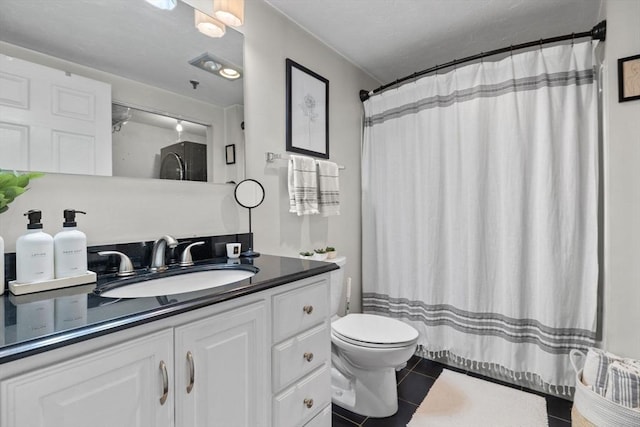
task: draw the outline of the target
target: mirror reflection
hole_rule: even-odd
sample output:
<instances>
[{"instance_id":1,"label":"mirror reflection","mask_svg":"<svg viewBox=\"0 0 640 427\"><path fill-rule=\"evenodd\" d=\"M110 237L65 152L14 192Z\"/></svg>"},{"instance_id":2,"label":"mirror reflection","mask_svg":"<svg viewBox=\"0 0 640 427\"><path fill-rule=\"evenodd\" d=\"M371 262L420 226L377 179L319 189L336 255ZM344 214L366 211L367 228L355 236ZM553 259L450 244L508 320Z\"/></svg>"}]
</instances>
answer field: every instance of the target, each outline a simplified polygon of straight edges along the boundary
<instances>
[{"instance_id":1,"label":"mirror reflection","mask_svg":"<svg viewBox=\"0 0 640 427\"><path fill-rule=\"evenodd\" d=\"M3 0L3 11L0 17L0 76L9 74L23 80L22 87L32 86L25 104L36 105L30 100L41 97L33 83L39 78L14 68L6 70L1 67L15 58L53 69L68 80L52 82L53 86L64 87L66 91L43 105L55 105L58 109L44 119L25 114L24 105L15 106L16 100L0 99L0 133L12 148L0 149L0 168L147 178L160 178L163 158L162 149L168 147L182 160L166 167L170 179L190 179L217 183L240 182L244 177L243 86L243 35L229 27L222 38L213 39L200 33L194 26L194 10L182 1L171 11L160 10L144 1L116 0L94 0L87 2L60 0ZM66 90L66 83L79 77L106 86L106 97L91 111L90 104L77 95L86 89L76 85ZM229 81L210 70L212 61L237 68L241 77ZM196 167L198 175L192 178L185 163L194 166L195 160L185 162L184 158L197 151L190 158L203 157ZM227 165L225 146L234 145L235 163ZM56 130L55 139L48 143L38 140L38 131L49 135ZM79 128L61 129L68 122L67 118L78 119ZM39 153L50 153L46 156L27 152L30 146L38 146ZM96 131L87 128L89 115L95 120ZM54 164L44 164L47 158L64 160ZM176 131L177 119L182 121L183 131ZM127 108L132 117L126 120Z\"/></svg>"},{"instance_id":2,"label":"mirror reflection","mask_svg":"<svg viewBox=\"0 0 640 427\"><path fill-rule=\"evenodd\" d=\"M112 107L112 150L113 176L140 178L153 178L198 181L207 181L207 177L211 175L211 162L206 161L212 150L209 126L145 111L114 103Z\"/></svg>"}]
</instances>

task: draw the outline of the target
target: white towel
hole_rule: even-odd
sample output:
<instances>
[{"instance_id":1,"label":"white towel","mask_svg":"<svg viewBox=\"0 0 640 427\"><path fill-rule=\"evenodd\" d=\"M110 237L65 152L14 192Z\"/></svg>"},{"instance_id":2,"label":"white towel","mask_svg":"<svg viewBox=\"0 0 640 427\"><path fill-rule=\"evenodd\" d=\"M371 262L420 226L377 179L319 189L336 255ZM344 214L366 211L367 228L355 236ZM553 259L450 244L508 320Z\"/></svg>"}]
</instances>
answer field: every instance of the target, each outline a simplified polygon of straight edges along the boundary
<instances>
[{"instance_id":1,"label":"white towel","mask_svg":"<svg viewBox=\"0 0 640 427\"><path fill-rule=\"evenodd\" d=\"M318 199L317 170L315 160L309 157L290 155L288 170L288 184L290 207L289 212L298 214L298 216L319 213L318 208Z\"/></svg>"},{"instance_id":2,"label":"white towel","mask_svg":"<svg viewBox=\"0 0 640 427\"><path fill-rule=\"evenodd\" d=\"M318 166L318 203L319 211L323 216L340 215L340 202L339 197L340 193L339 188L339 168L337 164L329 161L317 160Z\"/></svg>"}]
</instances>

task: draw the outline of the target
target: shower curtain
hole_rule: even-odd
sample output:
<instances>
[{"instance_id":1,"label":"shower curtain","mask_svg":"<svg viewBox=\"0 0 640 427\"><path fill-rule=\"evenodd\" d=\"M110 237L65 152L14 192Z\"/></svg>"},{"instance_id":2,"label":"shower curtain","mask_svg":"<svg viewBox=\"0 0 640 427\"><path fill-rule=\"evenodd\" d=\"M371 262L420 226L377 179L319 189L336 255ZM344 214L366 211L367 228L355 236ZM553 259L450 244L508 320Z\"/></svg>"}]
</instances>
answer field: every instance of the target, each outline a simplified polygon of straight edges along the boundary
<instances>
[{"instance_id":1,"label":"shower curtain","mask_svg":"<svg viewBox=\"0 0 640 427\"><path fill-rule=\"evenodd\" d=\"M591 42L545 48L513 55L496 62L485 62L426 77L371 97L365 104L365 126L363 150L363 311L398 318L419 329L422 354L498 377L502 376L551 393L570 393L574 380L567 356L571 348L585 349L595 343L598 268L597 245L598 187L597 98Z\"/></svg>"}]
</instances>

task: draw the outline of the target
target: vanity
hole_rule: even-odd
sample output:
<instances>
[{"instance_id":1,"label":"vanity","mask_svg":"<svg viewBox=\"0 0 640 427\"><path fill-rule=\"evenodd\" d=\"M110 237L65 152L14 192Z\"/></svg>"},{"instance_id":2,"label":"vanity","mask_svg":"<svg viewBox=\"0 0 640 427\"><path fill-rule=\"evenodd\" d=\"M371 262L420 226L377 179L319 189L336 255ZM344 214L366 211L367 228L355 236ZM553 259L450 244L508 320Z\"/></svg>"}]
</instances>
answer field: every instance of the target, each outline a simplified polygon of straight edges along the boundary
<instances>
[{"instance_id":1,"label":"vanity","mask_svg":"<svg viewBox=\"0 0 640 427\"><path fill-rule=\"evenodd\" d=\"M95 292L95 284L18 296L7 293L0 297L4 313L0 312L0 387L0 427L101 425L108 426L331 426L330 369L329 272L338 268L336 264L267 255L257 257L234 260L218 259L213 262L245 264L258 271L253 277L214 288L170 295L141 298L106 298Z\"/></svg>"}]
</instances>

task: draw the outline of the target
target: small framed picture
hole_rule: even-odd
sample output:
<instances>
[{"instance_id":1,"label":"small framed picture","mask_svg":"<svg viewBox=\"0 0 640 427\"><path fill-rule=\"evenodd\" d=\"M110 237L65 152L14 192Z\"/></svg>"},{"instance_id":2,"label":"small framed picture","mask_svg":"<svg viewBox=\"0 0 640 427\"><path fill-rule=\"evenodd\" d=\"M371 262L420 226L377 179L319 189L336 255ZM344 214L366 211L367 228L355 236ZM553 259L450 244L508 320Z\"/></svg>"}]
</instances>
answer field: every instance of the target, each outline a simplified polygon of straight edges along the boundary
<instances>
[{"instance_id":1,"label":"small framed picture","mask_svg":"<svg viewBox=\"0 0 640 427\"><path fill-rule=\"evenodd\" d=\"M622 102L640 99L640 55L636 55L634 56L618 59L618 74L619 96L619 102Z\"/></svg>"},{"instance_id":2,"label":"small framed picture","mask_svg":"<svg viewBox=\"0 0 640 427\"><path fill-rule=\"evenodd\" d=\"M286 151L329 159L329 120L328 116L329 98L329 81L323 77L288 58L286 62Z\"/></svg>"},{"instance_id":3,"label":"small framed picture","mask_svg":"<svg viewBox=\"0 0 640 427\"><path fill-rule=\"evenodd\" d=\"M235 144L230 144L225 146L225 150L226 164L229 165L234 164L236 163L236 159Z\"/></svg>"}]
</instances>

